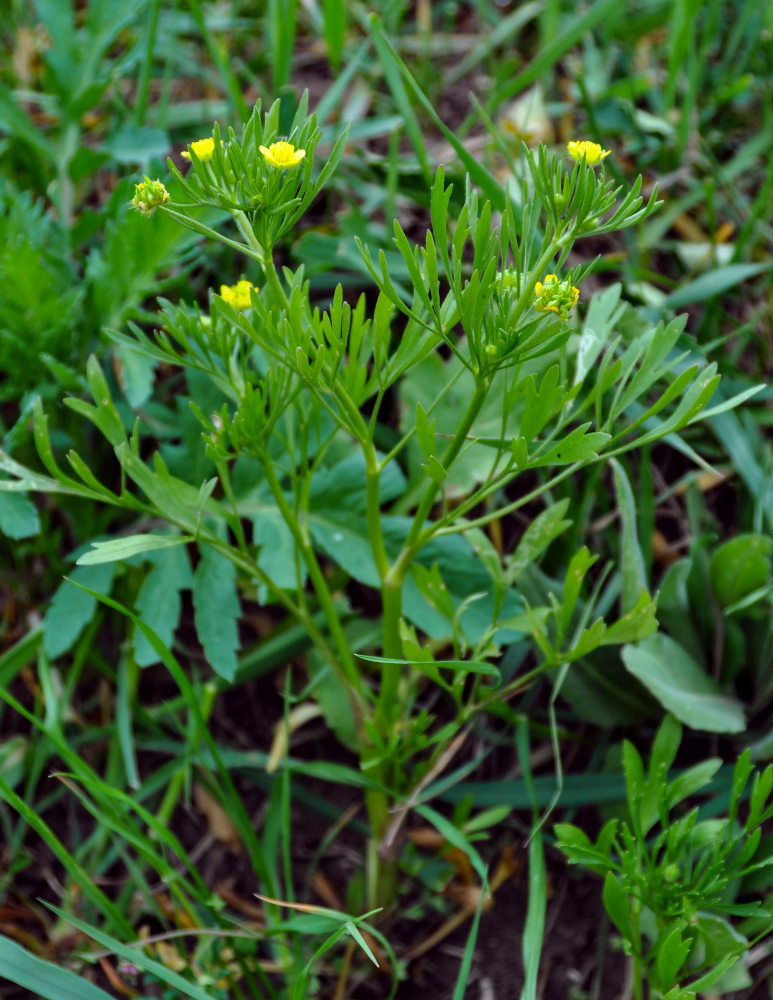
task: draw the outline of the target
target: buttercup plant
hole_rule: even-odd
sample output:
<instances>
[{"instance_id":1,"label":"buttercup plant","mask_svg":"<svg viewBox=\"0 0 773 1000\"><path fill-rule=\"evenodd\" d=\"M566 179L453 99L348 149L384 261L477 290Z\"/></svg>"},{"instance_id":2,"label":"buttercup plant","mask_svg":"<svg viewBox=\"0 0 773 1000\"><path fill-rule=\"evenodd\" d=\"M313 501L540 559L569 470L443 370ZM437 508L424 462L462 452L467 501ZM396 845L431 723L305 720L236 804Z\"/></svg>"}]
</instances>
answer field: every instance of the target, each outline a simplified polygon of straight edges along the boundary
<instances>
[{"instance_id":1,"label":"buttercup plant","mask_svg":"<svg viewBox=\"0 0 773 1000\"><path fill-rule=\"evenodd\" d=\"M395 899L400 839L391 809L417 800L472 717L497 700L512 698L542 672L566 666L600 645L635 641L655 629L654 604L645 590L626 596L616 623L588 622L598 590L584 605L579 592L593 560L583 548L571 563L561 599L544 608L526 608L517 588L523 572L569 524L564 500L545 509L504 562L481 529L493 520L537 502L569 475L676 432L702 416L718 382L715 365L702 366L675 352L683 321L652 326L624 340L615 330L618 291L606 292L607 322L578 335L580 291L594 262L577 263L576 241L632 227L657 209L657 191L643 201L641 177L626 191L605 176L601 148L586 142L568 169L563 155L523 148L525 175L497 222L468 180L457 200L440 166L431 191L431 231L414 247L396 221L394 241L408 275L407 294L390 273L385 254L357 243L379 294L370 312L364 295L351 305L338 287L327 309L312 304L304 269L276 268L274 248L296 225L338 164L347 138L341 135L318 168L314 153L321 136L304 98L286 137L279 137L279 102L263 115L259 103L239 136L231 129L191 143L187 175L169 166L185 201L170 200L162 181L142 181L133 202L142 213L161 211L195 232L237 250L261 272L257 287L244 279L210 297L209 316L190 306L164 303L155 340L136 327L113 338L149 358L203 372L221 394L221 409L207 413L191 399L214 475L202 484L173 477L158 454L151 465L140 456L138 430L127 432L96 360L89 361L88 378L96 405L69 399L110 440L123 473L121 492L112 492L78 455L67 455L77 479L57 466L39 408L35 440L50 477L39 476L4 458L4 489L64 490L166 521L177 534L146 533L97 544L79 563L105 562L171 545L194 545L236 568L245 595L282 608L303 625L316 651L318 687L309 692L328 714L332 703L349 705L351 726L329 716L361 758L371 832L367 865L368 901L375 906ZM379 592L383 615L378 655L362 655L326 559ZM397 440L379 447L383 402L430 358L445 371L443 385L419 398ZM339 538L321 531L314 508L342 470L341 448L347 453L347 475L359 475ZM502 643L525 632L533 635L540 659L529 673L503 682L497 664ZM486 592L452 592L448 580L456 559L473 548L479 553ZM427 679L450 706L443 727L417 706ZM205 206L224 210L233 226L209 227L197 215ZM420 634L428 630L452 648L450 657L437 660ZM440 419L452 394L458 406L451 426ZM362 523L367 541L350 542L352 523ZM474 457L474 473L461 479L459 470ZM402 494L399 514L384 508ZM403 469L416 467L407 485Z\"/></svg>"},{"instance_id":2,"label":"buttercup plant","mask_svg":"<svg viewBox=\"0 0 773 1000\"><path fill-rule=\"evenodd\" d=\"M698 807L679 814L679 805L707 787L722 764L719 758L709 758L668 780L681 738L681 725L668 715L656 735L647 770L635 747L626 741L622 749L627 798L627 819L610 819L593 843L582 830L570 824L556 824L557 843L571 863L582 865L604 877L603 904L621 937L632 966L633 997L642 1000L646 997L666 1000L694 1000L697 992L726 992L748 985L743 978L721 982L749 949L750 941L730 922L733 917L763 917L761 938L770 932L771 919L758 902L740 903L735 897L741 878L773 863L773 857L761 849L762 824L773 817L773 765L755 774L748 749L740 756L733 771L728 816L702 818ZM751 777L749 808L743 822L738 814Z\"/></svg>"}]
</instances>

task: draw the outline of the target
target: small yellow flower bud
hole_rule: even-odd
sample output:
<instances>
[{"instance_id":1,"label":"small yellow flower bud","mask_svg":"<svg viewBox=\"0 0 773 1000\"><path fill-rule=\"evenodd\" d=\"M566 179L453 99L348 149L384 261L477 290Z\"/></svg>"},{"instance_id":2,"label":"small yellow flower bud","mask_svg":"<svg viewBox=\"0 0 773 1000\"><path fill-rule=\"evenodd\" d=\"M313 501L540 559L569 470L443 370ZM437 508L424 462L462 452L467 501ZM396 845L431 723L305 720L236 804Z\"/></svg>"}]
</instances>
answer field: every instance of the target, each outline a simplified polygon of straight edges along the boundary
<instances>
[{"instance_id":1,"label":"small yellow flower bud","mask_svg":"<svg viewBox=\"0 0 773 1000\"><path fill-rule=\"evenodd\" d=\"M587 140L573 140L568 143L567 149L571 157L576 160L584 159L587 165L594 166L598 164L606 157L610 154L611 150L605 150L597 143Z\"/></svg>"},{"instance_id":2,"label":"small yellow flower bud","mask_svg":"<svg viewBox=\"0 0 773 1000\"><path fill-rule=\"evenodd\" d=\"M191 142L189 147L200 161L205 162L213 158L215 146L213 137L207 137L202 139ZM189 160L193 159L187 150L182 152L182 157Z\"/></svg>"},{"instance_id":3,"label":"small yellow flower bud","mask_svg":"<svg viewBox=\"0 0 773 1000\"><path fill-rule=\"evenodd\" d=\"M294 167L305 157L306 151L302 149L296 149L293 144L286 141L278 141L267 147L260 145L259 149L268 164L276 168L283 169Z\"/></svg>"},{"instance_id":4,"label":"small yellow flower bud","mask_svg":"<svg viewBox=\"0 0 773 1000\"><path fill-rule=\"evenodd\" d=\"M244 279L239 281L234 286L221 285L220 294L223 299L236 310L243 311L251 307L251 289L258 289L250 282Z\"/></svg>"},{"instance_id":5,"label":"small yellow flower bud","mask_svg":"<svg viewBox=\"0 0 773 1000\"><path fill-rule=\"evenodd\" d=\"M135 185L135 194L130 204L148 218L162 205L167 203L170 199L168 191L160 180L153 180L146 176L143 181Z\"/></svg>"},{"instance_id":6,"label":"small yellow flower bud","mask_svg":"<svg viewBox=\"0 0 773 1000\"><path fill-rule=\"evenodd\" d=\"M538 311L545 312L549 311L554 313L562 320L567 320L579 297L579 289L565 281L560 281L556 274L550 274L545 277L544 282L535 282L535 297L534 308Z\"/></svg>"}]
</instances>

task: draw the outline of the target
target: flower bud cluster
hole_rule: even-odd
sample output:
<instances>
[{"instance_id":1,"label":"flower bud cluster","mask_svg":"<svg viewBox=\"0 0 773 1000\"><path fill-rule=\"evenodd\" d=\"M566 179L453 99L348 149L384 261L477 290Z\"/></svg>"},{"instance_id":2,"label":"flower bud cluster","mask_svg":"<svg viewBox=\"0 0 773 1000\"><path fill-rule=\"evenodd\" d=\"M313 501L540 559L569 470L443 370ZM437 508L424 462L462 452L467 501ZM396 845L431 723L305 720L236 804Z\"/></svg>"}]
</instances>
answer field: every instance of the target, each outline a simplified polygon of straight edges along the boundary
<instances>
[{"instance_id":1,"label":"flower bud cluster","mask_svg":"<svg viewBox=\"0 0 773 1000\"><path fill-rule=\"evenodd\" d=\"M143 181L135 185L135 192L131 204L136 209L145 217L151 217L159 207L169 202L170 198L168 191L160 180L153 180L145 176Z\"/></svg>"},{"instance_id":2,"label":"flower bud cluster","mask_svg":"<svg viewBox=\"0 0 773 1000\"><path fill-rule=\"evenodd\" d=\"M567 320L579 297L579 289L566 281L561 281L556 274L550 274L545 277L544 282L536 281L534 309L541 312L553 312L562 320Z\"/></svg>"}]
</instances>

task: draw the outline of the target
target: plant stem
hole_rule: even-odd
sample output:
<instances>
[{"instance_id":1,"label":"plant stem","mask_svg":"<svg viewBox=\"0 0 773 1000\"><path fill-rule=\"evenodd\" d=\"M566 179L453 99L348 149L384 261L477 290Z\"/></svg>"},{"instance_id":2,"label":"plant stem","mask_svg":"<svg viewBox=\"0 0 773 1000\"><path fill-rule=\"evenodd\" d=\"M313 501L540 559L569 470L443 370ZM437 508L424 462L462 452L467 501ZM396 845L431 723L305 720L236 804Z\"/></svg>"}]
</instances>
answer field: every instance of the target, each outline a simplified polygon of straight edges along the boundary
<instances>
[{"instance_id":1,"label":"plant stem","mask_svg":"<svg viewBox=\"0 0 773 1000\"><path fill-rule=\"evenodd\" d=\"M339 671L352 697L352 701L358 716L358 723L361 723L363 689L361 678L333 602L328 585L306 533L303 530L282 489L270 458L264 456L260 461L268 484L281 515L292 535L296 545L307 568L308 573L338 655L338 662L331 664Z\"/></svg>"},{"instance_id":2,"label":"plant stem","mask_svg":"<svg viewBox=\"0 0 773 1000\"><path fill-rule=\"evenodd\" d=\"M386 658L400 659L402 649L399 630L402 607L402 588L411 563L423 544L421 537L422 530L441 486L434 480L428 483L399 556L382 581L383 633L382 651ZM442 457L444 469L449 470L465 443L470 429L481 409L488 393L489 382L478 377L475 391L457 430ZM382 727L392 727L400 674L400 663L384 663L383 667L381 688L379 695L377 717Z\"/></svg>"},{"instance_id":3,"label":"plant stem","mask_svg":"<svg viewBox=\"0 0 773 1000\"><path fill-rule=\"evenodd\" d=\"M280 305L289 311L289 302L280 281L270 250L266 250L260 243L255 235L253 228L244 212L240 210L234 210L232 215L240 232L247 242L253 254L260 263L268 284Z\"/></svg>"}]
</instances>

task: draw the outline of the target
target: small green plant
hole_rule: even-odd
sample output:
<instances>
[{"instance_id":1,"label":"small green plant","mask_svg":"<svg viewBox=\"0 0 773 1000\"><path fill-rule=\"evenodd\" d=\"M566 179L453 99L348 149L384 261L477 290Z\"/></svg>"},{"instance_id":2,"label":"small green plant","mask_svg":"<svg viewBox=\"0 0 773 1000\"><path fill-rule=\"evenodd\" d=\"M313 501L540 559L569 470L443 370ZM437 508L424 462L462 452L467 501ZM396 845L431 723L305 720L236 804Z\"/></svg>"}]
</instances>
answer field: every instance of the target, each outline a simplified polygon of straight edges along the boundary
<instances>
[{"instance_id":1,"label":"small green plant","mask_svg":"<svg viewBox=\"0 0 773 1000\"><path fill-rule=\"evenodd\" d=\"M681 741L681 724L667 715L655 738L647 770L636 748L626 740L623 746L623 767L626 781L627 820L609 819L594 843L582 830L570 824L555 824L556 843L572 864L582 865L604 877L603 898L605 909L620 935L633 966L633 997L685 1000L711 988L715 991L723 987L723 979L749 949L751 943L729 919L733 917L765 917L763 934L770 932L770 917L758 902L739 902L736 898L741 878L773 862L773 855L759 857L762 825L773 816L773 765L754 775L750 790L748 784L753 771L748 749L739 758L732 773L728 814L722 818L702 817L698 806L685 811L677 807L709 785L721 766L720 758L708 758L669 780L669 773ZM724 990L736 989L746 983L725 978Z\"/></svg>"}]
</instances>

